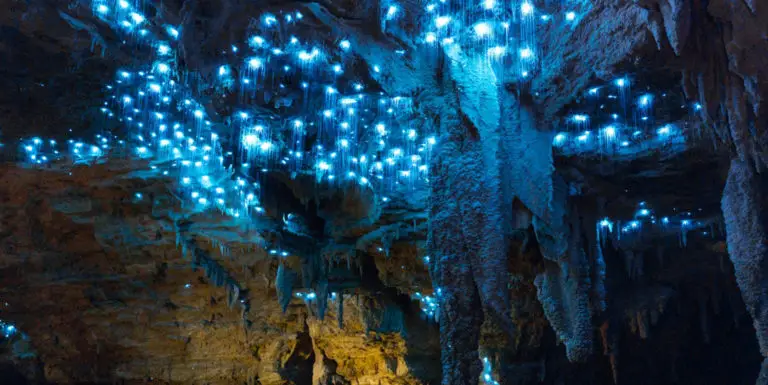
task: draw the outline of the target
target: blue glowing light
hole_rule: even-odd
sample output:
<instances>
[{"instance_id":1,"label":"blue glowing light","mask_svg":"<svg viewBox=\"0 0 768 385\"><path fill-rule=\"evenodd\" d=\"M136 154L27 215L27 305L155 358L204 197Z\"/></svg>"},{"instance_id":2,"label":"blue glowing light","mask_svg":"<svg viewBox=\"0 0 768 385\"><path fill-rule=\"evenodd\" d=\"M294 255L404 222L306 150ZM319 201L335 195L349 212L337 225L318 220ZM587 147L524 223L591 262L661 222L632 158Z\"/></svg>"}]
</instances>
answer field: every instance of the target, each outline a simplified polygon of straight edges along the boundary
<instances>
[{"instance_id":1,"label":"blue glowing light","mask_svg":"<svg viewBox=\"0 0 768 385\"><path fill-rule=\"evenodd\" d=\"M137 25L142 23L146 20L144 16L135 12L132 12L130 15L132 21Z\"/></svg>"},{"instance_id":2,"label":"blue glowing light","mask_svg":"<svg viewBox=\"0 0 768 385\"><path fill-rule=\"evenodd\" d=\"M564 144L567 138L567 135L564 133L559 133L554 137L553 141L553 145L558 146L560 146Z\"/></svg>"},{"instance_id":3,"label":"blue glowing light","mask_svg":"<svg viewBox=\"0 0 768 385\"><path fill-rule=\"evenodd\" d=\"M506 47L500 46L497 46L489 48L487 52L489 56L496 58L503 56L506 52Z\"/></svg>"},{"instance_id":4,"label":"blue glowing light","mask_svg":"<svg viewBox=\"0 0 768 385\"><path fill-rule=\"evenodd\" d=\"M616 138L617 132L615 127L611 125L607 126L603 129L603 136L607 139L611 140Z\"/></svg>"},{"instance_id":5,"label":"blue glowing light","mask_svg":"<svg viewBox=\"0 0 768 385\"><path fill-rule=\"evenodd\" d=\"M569 21L574 21L576 17L576 13L574 12L567 12L566 15L566 20Z\"/></svg>"},{"instance_id":6,"label":"blue glowing light","mask_svg":"<svg viewBox=\"0 0 768 385\"><path fill-rule=\"evenodd\" d=\"M586 115L581 114L577 114L572 116L572 119L574 122L581 123L587 122L589 119L590 118Z\"/></svg>"},{"instance_id":7,"label":"blue glowing light","mask_svg":"<svg viewBox=\"0 0 768 385\"><path fill-rule=\"evenodd\" d=\"M475 35L479 38L486 37L490 35L492 31L491 26L486 22L479 22L473 26L473 28Z\"/></svg>"},{"instance_id":8,"label":"blue glowing light","mask_svg":"<svg viewBox=\"0 0 768 385\"><path fill-rule=\"evenodd\" d=\"M108 12L109 12L109 8L105 5L104 4L100 4L99 6L98 4L97 11L98 13L105 14Z\"/></svg>"},{"instance_id":9,"label":"blue glowing light","mask_svg":"<svg viewBox=\"0 0 768 385\"><path fill-rule=\"evenodd\" d=\"M521 59L531 59L534 55L532 49L526 47L526 48L521 49L519 53Z\"/></svg>"},{"instance_id":10,"label":"blue glowing light","mask_svg":"<svg viewBox=\"0 0 768 385\"><path fill-rule=\"evenodd\" d=\"M347 40L342 40L339 44L340 48L346 51L346 50L350 49L351 45L349 41Z\"/></svg>"},{"instance_id":11,"label":"blue glowing light","mask_svg":"<svg viewBox=\"0 0 768 385\"><path fill-rule=\"evenodd\" d=\"M657 134L662 137L667 136L671 133L671 129L670 125L666 125L657 129Z\"/></svg>"},{"instance_id":12,"label":"blue glowing light","mask_svg":"<svg viewBox=\"0 0 768 385\"><path fill-rule=\"evenodd\" d=\"M614 84L620 88L626 87L628 85L629 81L625 78L619 78L614 81Z\"/></svg>"},{"instance_id":13,"label":"blue glowing light","mask_svg":"<svg viewBox=\"0 0 768 385\"><path fill-rule=\"evenodd\" d=\"M161 73L165 73L169 72L170 68L167 64L163 63L158 63L156 66L157 71Z\"/></svg>"},{"instance_id":14,"label":"blue glowing light","mask_svg":"<svg viewBox=\"0 0 768 385\"><path fill-rule=\"evenodd\" d=\"M267 27L272 26L276 24L277 22L277 20L274 15L268 14L263 16L263 22Z\"/></svg>"},{"instance_id":15,"label":"blue glowing light","mask_svg":"<svg viewBox=\"0 0 768 385\"><path fill-rule=\"evenodd\" d=\"M256 69L261 68L262 64L262 60L254 57L255 58L250 58L248 61L248 66L253 69Z\"/></svg>"},{"instance_id":16,"label":"blue glowing light","mask_svg":"<svg viewBox=\"0 0 768 385\"><path fill-rule=\"evenodd\" d=\"M170 36L175 39L179 37L179 31L175 28L171 26L166 26L166 33Z\"/></svg>"},{"instance_id":17,"label":"blue glowing light","mask_svg":"<svg viewBox=\"0 0 768 385\"><path fill-rule=\"evenodd\" d=\"M398 7L395 5L390 5L387 9L386 15L386 19L389 20L390 20L394 19L398 12Z\"/></svg>"},{"instance_id":18,"label":"blue glowing light","mask_svg":"<svg viewBox=\"0 0 768 385\"><path fill-rule=\"evenodd\" d=\"M534 13L534 9L533 5L529 2L526 1L522 3L521 8L521 12L523 16L529 16L533 14Z\"/></svg>"}]
</instances>

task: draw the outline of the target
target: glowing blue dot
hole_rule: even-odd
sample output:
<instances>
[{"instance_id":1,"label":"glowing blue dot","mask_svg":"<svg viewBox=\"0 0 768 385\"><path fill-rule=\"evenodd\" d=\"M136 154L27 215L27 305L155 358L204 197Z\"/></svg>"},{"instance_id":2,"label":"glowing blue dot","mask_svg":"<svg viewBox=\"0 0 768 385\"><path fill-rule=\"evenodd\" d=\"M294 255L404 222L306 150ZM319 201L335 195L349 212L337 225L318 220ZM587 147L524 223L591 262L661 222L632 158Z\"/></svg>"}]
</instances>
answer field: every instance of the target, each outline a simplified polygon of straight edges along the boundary
<instances>
[{"instance_id":1,"label":"glowing blue dot","mask_svg":"<svg viewBox=\"0 0 768 385\"><path fill-rule=\"evenodd\" d=\"M486 22L480 22L476 24L473 27L474 32L477 37L485 37L491 34L491 26Z\"/></svg>"},{"instance_id":2,"label":"glowing blue dot","mask_svg":"<svg viewBox=\"0 0 768 385\"><path fill-rule=\"evenodd\" d=\"M614 126L608 126L604 128L603 133L606 138L611 139L615 138L616 136L616 130Z\"/></svg>"},{"instance_id":3,"label":"glowing blue dot","mask_svg":"<svg viewBox=\"0 0 768 385\"><path fill-rule=\"evenodd\" d=\"M347 40L342 40L339 44L340 48L344 50L348 50L349 49L351 45L349 41Z\"/></svg>"},{"instance_id":4,"label":"glowing blue dot","mask_svg":"<svg viewBox=\"0 0 768 385\"><path fill-rule=\"evenodd\" d=\"M586 115L577 114L572 116L573 121L581 123L585 122L589 120L589 117Z\"/></svg>"},{"instance_id":5,"label":"glowing blue dot","mask_svg":"<svg viewBox=\"0 0 768 385\"><path fill-rule=\"evenodd\" d=\"M268 14L263 17L263 21L266 26L271 26L277 23L277 19L272 15L270 14Z\"/></svg>"},{"instance_id":6,"label":"glowing blue dot","mask_svg":"<svg viewBox=\"0 0 768 385\"><path fill-rule=\"evenodd\" d=\"M159 73L167 73L170 69L170 68L167 64L163 63L159 63L156 67Z\"/></svg>"},{"instance_id":7,"label":"glowing blue dot","mask_svg":"<svg viewBox=\"0 0 768 385\"><path fill-rule=\"evenodd\" d=\"M532 4L526 1L522 3L521 8L521 12L523 16L528 16L533 14L534 10L534 8Z\"/></svg>"},{"instance_id":8,"label":"glowing blue dot","mask_svg":"<svg viewBox=\"0 0 768 385\"><path fill-rule=\"evenodd\" d=\"M576 13L574 12L569 12L567 13L566 14L566 19L567 21L571 21L575 20L576 16Z\"/></svg>"},{"instance_id":9,"label":"glowing blue dot","mask_svg":"<svg viewBox=\"0 0 768 385\"><path fill-rule=\"evenodd\" d=\"M106 5L102 4L97 7L97 12L103 14L107 13L109 10L109 9Z\"/></svg>"},{"instance_id":10,"label":"glowing blue dot","mask_svg":"<svg viewBox=\"0 0 768 385\"><path fill-rule=\"evenodd\" d=\"M506 48L502 46L496 46L488 49L488 55L496 58L500 57L506 53Z\"/></svg>"},{"instance_id":11,"label":"glowing blue dot","mask_svg":"<svg viewBox=\"0 0 768 385\"><path fill-rule=\"evenodd\" d=\"M166 29L167 34L174 38L178 38L179 36L179 31L173 27L169 26L167 26Z\"/></svg>"},{"instance_id":12,"label":"glowing blue dot","mask_svg":"<svg viewBox=\"0 0 768 385\"><path fill-rule=\"evenodd\" d=\"M561 146L565 141L567 137L568 136L564 133L559 133L554 137L553 142L553 144L556 146Z\"/></svg>"},{"instance_id":13,"label":"glowing blue dot","mask_svg":"<svg viewBox=\"0 0 768 385\"><path fill-rule=\"evenodd\" d=\"M389 20L393 19L396 15L398 11L398 7L395 5L390 5L387 10L386 15L387 20Z\"/></svg>"},{"instance_id":14,"label":"glowing blue dot","mask_svg":"<svg viewBox=\"0 0 768 385\"><path fill-rule=\"evenodd\" d=\"M444 27L449 24L451 20L451 16L440 16L435 19L435 24L437 28L441 28Z\"/></svg>"},{"instance_id":15,"label":"glowing blue dot","mask_svg":"<svg viewBox=\"0 0 768 385\"><path fill-rule=\"evenodd\" d=\"M139 24L145 21L145 17L142 15L135 12L131 12L130 16L132 20L135 24Z\"/></svg>"}]
</instances>

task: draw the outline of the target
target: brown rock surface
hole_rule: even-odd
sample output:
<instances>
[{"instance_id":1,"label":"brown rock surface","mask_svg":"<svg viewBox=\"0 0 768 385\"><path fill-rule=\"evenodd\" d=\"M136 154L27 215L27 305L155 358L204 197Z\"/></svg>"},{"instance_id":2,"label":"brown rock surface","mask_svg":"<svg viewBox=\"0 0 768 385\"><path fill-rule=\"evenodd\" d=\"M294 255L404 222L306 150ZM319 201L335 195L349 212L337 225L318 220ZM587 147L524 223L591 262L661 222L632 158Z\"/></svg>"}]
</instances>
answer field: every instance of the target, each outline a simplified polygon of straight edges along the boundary
<instances>
[{"instance_id":1,"label":"brown rock surface","mask_svg":"<svg viewBox=\"0 0 768 385\"><path fill-rule=\"evenodd\" d=\"M344 295L344 329L337 328L336 303L331 303L324 322L315 318L315 305L306 306L301 299L294 298L285 315L281 313L273 285L277 262L254 244L259 238L231 226L214 214L206 217L207 225L218 226L217 237L198 242L246 290L250 306L243 323L242 307L228 307L225 290L210 283L201 269L194 269L176 245L174 227L168 215L158 215L160 202L170 202L164 181L133 178L129 173L134 165L112 163L88 167L36 170L4 165L0 173L6 182L0 188L0 247L0 298L5 305L0 310L0 319L14 323L28 339L36 357L26 360L48 381L59 383L98 382L200 384L418 384L408 363L412 356L420 360L419 375L439 375L424 368L429 356L436 357L435 337L429 345L430 332L423 321L405 321L407 331L415 336L409 342L420 342L419 347L408 346L399 332L366 332L363 312L371 298L352 292ZM241 243L228 241L235 233Z\"/></svg>"}]
</instances>

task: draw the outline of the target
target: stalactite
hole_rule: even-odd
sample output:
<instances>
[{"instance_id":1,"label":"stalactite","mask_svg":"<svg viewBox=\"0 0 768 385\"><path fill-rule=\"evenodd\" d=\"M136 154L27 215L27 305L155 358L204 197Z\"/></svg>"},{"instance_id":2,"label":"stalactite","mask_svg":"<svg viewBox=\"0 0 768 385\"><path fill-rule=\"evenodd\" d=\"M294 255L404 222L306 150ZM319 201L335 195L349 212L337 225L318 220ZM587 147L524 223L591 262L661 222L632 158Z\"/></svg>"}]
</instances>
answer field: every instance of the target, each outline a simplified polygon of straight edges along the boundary
<instances>
[{"instance_id":1,"label":"stalactite","mask_svg":"<svg viewBox=\"0 0 768 385\"><path fill-rule=\"evenodd\" d=\"M768 293L765 289L768 277L768 231L766 223L766 211L764 207L763 176L756 173L754 166L745 160L733 159L731 164L721 203L726 225L727 240L729 255L734 266L736 278L745 304L753 320L761 353L768 358Z\"/></svg>"},{"instance_id":2,"label":"stalactite","mask_svg":"<svg viewBox=\"0 0 768 385\"><path fill-rule=\"evenodd\" d=\"M339 329L343 329L343 317L344 311L343 313L344 305L344 297L343 292L339 292L338 296L337 313L337 317L338 327Z\"/></svg>"},{"instance_id":3,"label":"stalactite","mask_svg":"<svg viewBox=\"0 0 768 385\"><path fill-rule=\"evenodd\" d=\"M535 230L542 254L545 258L556 263L549 263L545 271L536 276L534 282L539 300L542 304L545 315L561 341L566 345L566 350L569 360L576 362L587 360L592 350L592 338L591 315L594 305L590 304L591 281L590 264L584 251L579 213L574 203L567 204L562 201L556 205L568 208L560 214L563 219L558 219L559 224L557 228L548 227L539 222L535 222L536 226ZM555 185L555 197L566 201L567 195L557 193L563 190L562 182Z\"/></svg>"},{"instance_id":4,"label":"stalactite","mask_svg":"<svg viewBox=\"0 0 768 385\"><path fill-rule=\"evenodd\" d=\"M758 377L756 385L768 385L768 358L765 358L761 366L761 370Z\"/></svg>"},{"instance_id":5,"label":"stalactite","mask_svg":"<svg viewBox=\"0 0 768 385\"><path fill-rule=\"evenodd\" d=\"M606 320L600 327L600 332L603 349L603 354L609 358L614 384L618 384L618 339L614 331L610 320Z\"/></svg>"},{"instance_id":6,"label":"stalactite","mask_svg":"<svg viewBox=\"0 0 768 385\"><path fill-rule=\"evenodd\" d=\"M656 254L657 260L660 266L663 266L664 264L664 249L663 245L657 245L656 248Z\"/></svg>"},{"instance_id":7,"label":"stalactite","mask_svg":"<svg viewBox=\"0 0 768 385\"><path fill-rule=\"evenodd\" d=\"M705 343L708 344L710 343L711 337L709 326L709 315L707 309L707 301L706 296L701 296L698 298L699 312L699 316L700 326L702 333L702 337Z\"/></svg>"},{"instance_id":8,"label":"stalactite","mask_svg":"<svg viewBox=\"0 0 768 385\"><path fill-rule=\"evenodd\" d=\"M279 303L283 312L285 312L291 300L293 292L293 287L296 276L294 272L290 270L281 263L278 268L275 283L276 290Z\"/></svg>"},{"instance_id":9,"label":"stalactite","mask_svg":"<svg viewBox=\"0 0 768 385\"><path fill-rule=\"evenodd\" d=\"M176 229L177 237L177 242L180 242L183 247L183 252L189 252L193 268L202 267L206 277L215 286L220 287L224 286L228 304L231 309L239 300L242 308L242 318L245 323L247 320L247 312L249 309L249 300L244 296L244 292L239 286L234 278L227 272L225 268L216 261L210 257L206 251L198 247L196 239L188 234L192 223L188 221L175 221L174 225Z\"/></svg>"},{"instance_id":10,"label":"stalactite","mask_svg":"<svg viewBox=\"0 0 768 385\"><path fill-rule=\"evenodd\" d=\"M680 230L680 246L683 247L687 247L687 236L688 230L684 225Z\"/></svg>"},{"instance_id":11,"label":"stalactite","mask_svg":"<svg viewBox=\"0 0 768 385\"><path fill-rule=\"evenodd\" d=\"M594 313L600 313L606 310L607 305L606 300L606 290L605 285L606 273L606 269L601 242L599 241L600 235L599 231L603 226L598 225L595 217L586 214L583 218L582 229L585 234L587 243L585 247L590 266L591 280L591 297L590 299Z\"/></svg>"},{"instance_id":12,"label":"stalactite","mask_svg":"<svg viewBox=\"0 0 768 385\"><path fill-rule=\"evenodd\" d=\"M328 284L327 280L322 280L316 284L316 293L318 312L318 318L323 321L325 316L326 311L329 293L328 292Z\"/></svg>"}]
</instances>

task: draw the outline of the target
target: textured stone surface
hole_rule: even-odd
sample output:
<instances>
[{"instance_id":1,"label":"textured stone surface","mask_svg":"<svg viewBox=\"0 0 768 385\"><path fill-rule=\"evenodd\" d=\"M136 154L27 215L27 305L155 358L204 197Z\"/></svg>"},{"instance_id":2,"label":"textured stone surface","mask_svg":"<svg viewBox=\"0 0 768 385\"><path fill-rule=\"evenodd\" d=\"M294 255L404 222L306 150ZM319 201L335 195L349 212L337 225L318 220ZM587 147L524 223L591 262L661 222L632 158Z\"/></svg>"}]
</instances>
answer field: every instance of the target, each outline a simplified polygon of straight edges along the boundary
<instances>
[{"instance_id":1,"label":"textured stone surface","mask_svg":"<svg viewBox=\"0 0 768 385\"><path fill-rule=\"evenodd\" d=\"M167 216L153 217L153 207L166 192L163 182L119 178L132 169L113 164L64 170L33 170L3 167L2 178L15 181L0 189L2 208L2 252L0 273L4 283L0 296L7 305L2 308L1 319L11 320L29 337L41 374L48 381L59 383L115 381L142 382L239 384L243 383L282 384L288 381L299 384L411 384L422 383L410 373L415 361L419 375L427 379L439 376L439 368L430 369L428 357L436 355L434 328L418 318L405 317L404 331L413 336L407 341L396 331L366 332L367 295L354 293L344 294L344 329L338 329L336 306L332 304L323 322L317 319L316 305L305 306L302 300L293 299L283 315L275 295L274 278L275 262L254 243L245 242L248 234L221 221L214 236L206 236L207 229L216 227L216 215L206 219L207 226L198 226L197 243L241 289L250 306L246 313L240 303L229 307L226 288L215 285L217 277L210 264L196 268L177 245L173 223ZM138 201L133 193L140 189L144 198Z\"/></svg>"}]
</instances>

